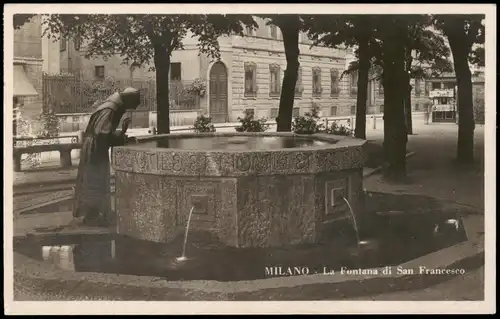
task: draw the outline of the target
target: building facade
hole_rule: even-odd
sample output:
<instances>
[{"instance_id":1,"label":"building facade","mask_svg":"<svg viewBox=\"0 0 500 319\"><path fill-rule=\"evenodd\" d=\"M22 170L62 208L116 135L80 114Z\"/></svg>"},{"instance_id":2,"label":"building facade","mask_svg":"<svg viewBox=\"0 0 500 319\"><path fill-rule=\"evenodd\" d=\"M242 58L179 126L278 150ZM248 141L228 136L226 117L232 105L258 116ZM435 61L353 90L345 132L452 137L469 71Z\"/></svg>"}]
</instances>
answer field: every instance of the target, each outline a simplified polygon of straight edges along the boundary
<instances>
[{"instance_id":1,"label":"building facade","mask_svg":"<svg viewBox=\"0 0 500 319\"><path fill-rule=\"evenodd\" d=\"M215 122L235 121L246 110L251 110L258 117L276 118L277 114L286 61L282 36L278 27L266 25L263 19L255 18L260 27L256 30L247 30L245 36L223 37L219 39L221 55L220 61L210 61L206 56L198 54L197 39L186 36L184 43L184 50L173 52L171 59L170 80L192 81L196 79L203 79L207 85L206 95L200 99L200 112L210 115ZM341 116L354 115L357 95L357 74L341 76L353 58L353 54L347 50L322 47L310 47L311 43L305 34L300 34L300 65L295 94L294 115L302 115L316 106L320 108L322 116ZM138 80L154 79L154 72L149 71L149 66L123 65L121 58L117 56L106 59L84 59L82 43L67 40L60 43L61 71L69 73L80 73L83 77L97 80L107 78ZM367 103L367 114L383 113L383 88L378 81L370 80L369 85ZM421 111L425 103L429 100L426 81L421 80L412 80L412 110Z\"/></svg>"},{"instance_id":2,"label":"building facade","mask_svg":"<svg viewBox=\"0 0 500 319\"><path fill-rule=\"evenodd\" d=\"M14 71L13 80L14 96L18 102L19 110L25 118L31 119L40 113L41 107L42 80L43 62L42 54L41 21L40 16L36 16L18 29L14 31Z\"/></svg>"},{"instance_id":3,"label":"building facade","mask_svg":"<svg viewBox=\"0 0 500 319\"><path fill-rule=\"evenodd\" d=\"M13 45L14 55L14 73L13 77L15 105L14 106L14 118L21 116L31 125L27 129L32 132L38 128L32 126L38 122L32 121L39 116L43 108L43 73L50 73L56 74L60 73L59 65L60 61L58 47L57 43L43 35L42 22L42 15L35 16L17 30L14 30L14 41ZM18 132L17 126L13 132Z\"/></svg>"},{"instance_id":4,"label":"building facade","mask_svg":"<svg viewBox=\"0 0 500 319\"><path fill-rule=\"evenodd\" d=\"M457 85L456 78L454 73L445 73L439 77L430 79L428 80L429 88L426 93L426 95L430 95L432 102L432 122L458 122L458 110L459 106L457 102L457 94L458 90ZM485 87L484 74L484 70L472 69L474 70L472 78L473 92L473 102L474 116L477 123L484 123L485 106L484 85Z\"/></svg>"}]
</instances>

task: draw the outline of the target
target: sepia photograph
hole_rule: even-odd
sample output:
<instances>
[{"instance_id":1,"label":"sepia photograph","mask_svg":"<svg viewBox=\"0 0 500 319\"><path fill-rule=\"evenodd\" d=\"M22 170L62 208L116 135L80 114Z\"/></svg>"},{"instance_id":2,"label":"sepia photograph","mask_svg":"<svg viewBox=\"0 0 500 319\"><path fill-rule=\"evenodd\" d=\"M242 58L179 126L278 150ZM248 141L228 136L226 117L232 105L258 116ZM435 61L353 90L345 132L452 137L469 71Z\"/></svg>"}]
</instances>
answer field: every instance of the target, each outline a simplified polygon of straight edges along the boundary
<instances>
[{"instance_id":1,"label":"sepia photograph","mask_svg":"<svg viewBox=\"0 0 500 319\"><path fill-rule=\"evenodd\" d=\"M127 314L319 314L380 313L395 314L496 313L496 233L496 4L190 4L4 4L4 307L6 314L114 315Z\"/></svg>"}]
</instances>

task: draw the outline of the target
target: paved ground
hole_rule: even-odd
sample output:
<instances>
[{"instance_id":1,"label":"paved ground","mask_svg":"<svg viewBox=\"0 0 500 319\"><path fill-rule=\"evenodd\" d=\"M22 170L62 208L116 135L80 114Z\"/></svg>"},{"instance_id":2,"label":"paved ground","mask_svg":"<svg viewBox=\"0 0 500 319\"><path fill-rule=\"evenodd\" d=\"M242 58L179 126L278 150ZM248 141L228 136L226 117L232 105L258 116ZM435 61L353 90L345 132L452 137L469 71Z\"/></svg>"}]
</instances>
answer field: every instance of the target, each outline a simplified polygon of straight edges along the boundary
<instances>
[{"instance_id":1,"label":"paved ground","mask_svg":"<svg viewBox=\"0 0 500 319\"><path fill-rule=\"evenodd\" d=\"M484 299L484 267L468 272L464 276L456 277L450 280L421 290L396 292L367 297L354 298L349 300L397 301L406 301L410 300L421 301L458 301L479 300Z\"/></svg>"},{"instance_id":2,"label":"paved ground","mask_svg":"<svg viewBox=\"0 0 500 319\"><path fill-rule=\"evenodd\" d=\"M376 301L445 301L476 301L484 298L484 289L480 283L484 283L484 266L479 269L472 271L461 277L457 277L450 280L422 290L406 291L392 293L388 293L369 297L349 298L350 301L367 301L371 300ZM42 301L47 300L47 296L38 292L34 292L26 288L21 282L16 281L14 286L15 292L15 299L19 301ZM51 300L68 300L65 296L59 295L51 295ZM86 300L108 300L110 298L89 296ZM82 300L81 298L76 300Z\"/></svg>"},{"instance_id":3,"label":"paved ground","mask_svg":"<svg viewBox=\"0 0 500 319\"><path fill-rule=\"evenodd\" d=\"M379 191L395 193L410 193L426 195L484 209L484 126L477 126L475 133L475 155L478 163L472 168L465 169L454 164L458 130L457 124L439 124L423 125L415 122L414 129L414 135L409 136L408 149L417 153L408 162L408 173L411 179L411 183L407 185L390 185L382 181L378 174L365 181L365 188L375 191ZM383 140L383 128L375 130L367 130L367 139Z\"/></svg>"},{"instance_id":4,"label":"paved ground","mask_svg":"<svg viewBox=\"0 0 500 319\"><path fill-rule=\"evenodd\" d=\"M455 201L462 204L478 208L484 208L484 174L482 162L484 146L484 129L481 125L476 128L476 154L479 160L478 165L471 169L463 169L452 164L456 146L457 125L439 124L426 125L415 123L414 128L415 135L409 137L408 148L417 153L408 161L408 171L412 183L404 185L393 185L385 183L378 174L367 178L364 185L367 190L381 192L419 194L431 196L443 200ZM483 299L484 267L470 272L465 275L423 290L402 292L381 295L368 298L374 300L476 300ZM23 300L44 300L44 296L34 295L25 287L15 286L16 296ZM379 123L376 130L367 129L368 139L380 140L383 136L383 128ZM66 217L61 216L61 223Z\"/></svg>"}]
</instances>

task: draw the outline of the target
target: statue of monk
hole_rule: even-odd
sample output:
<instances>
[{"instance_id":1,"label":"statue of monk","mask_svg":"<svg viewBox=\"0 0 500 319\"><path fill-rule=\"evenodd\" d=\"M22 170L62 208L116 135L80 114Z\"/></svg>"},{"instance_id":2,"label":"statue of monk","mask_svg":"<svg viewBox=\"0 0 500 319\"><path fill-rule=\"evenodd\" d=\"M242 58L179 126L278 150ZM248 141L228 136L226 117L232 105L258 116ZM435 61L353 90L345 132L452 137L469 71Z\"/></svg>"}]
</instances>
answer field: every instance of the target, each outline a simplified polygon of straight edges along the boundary
<instances>
[{"instance_id":1,"label":"statue of monk","mask_svg":"<svg viewBox=\"0 0 500 319\"><path fill-rule=\"evenodd\" d=\"M103 226L108 226L115 222L115 217L111 216L110 175L110 168L109 151L110 147L124 145L127 139L126 133L131 120L130 117L124 116L127 111L136 109L140 103L140 92L134 88L127 88L121 92L117 92L110 96L92 113L83 136L82 145L75 189L75 196L73 208L73 220L72 225ZM122 122L121 130L116 130L120 122Z\"/></svg>"}]
</instances>

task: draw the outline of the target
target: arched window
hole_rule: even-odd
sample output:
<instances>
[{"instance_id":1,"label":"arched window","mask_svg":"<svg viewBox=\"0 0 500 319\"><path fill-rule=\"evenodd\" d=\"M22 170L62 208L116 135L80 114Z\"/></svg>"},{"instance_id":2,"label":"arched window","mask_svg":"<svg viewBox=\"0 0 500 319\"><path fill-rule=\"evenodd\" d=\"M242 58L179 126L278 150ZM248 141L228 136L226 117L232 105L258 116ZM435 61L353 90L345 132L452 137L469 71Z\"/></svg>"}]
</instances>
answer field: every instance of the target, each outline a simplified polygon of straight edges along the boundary
<instances>
[{"instance_id":1,"label":"arched window","mask_svg":"<svg viewBox=\"0 0 500 319\"><path fill-rule=\"evenodd\" d=\"M137 69L141 67L140 66L138 63L134 62L130 67L130 78L132 79L134 78L134 74Z\"/></svg>"}]
</instances>

